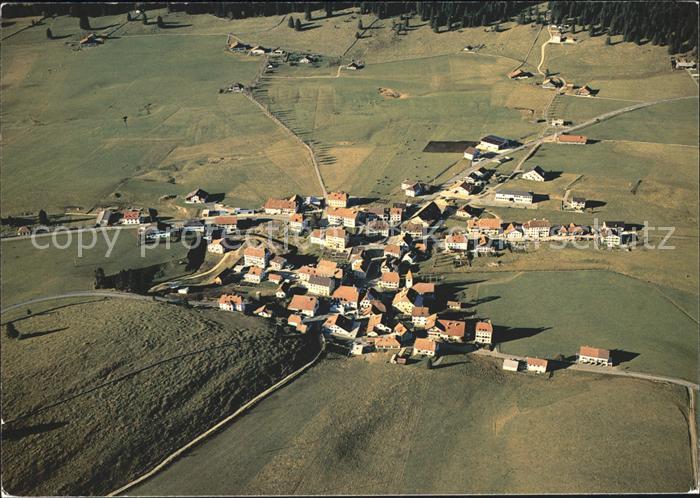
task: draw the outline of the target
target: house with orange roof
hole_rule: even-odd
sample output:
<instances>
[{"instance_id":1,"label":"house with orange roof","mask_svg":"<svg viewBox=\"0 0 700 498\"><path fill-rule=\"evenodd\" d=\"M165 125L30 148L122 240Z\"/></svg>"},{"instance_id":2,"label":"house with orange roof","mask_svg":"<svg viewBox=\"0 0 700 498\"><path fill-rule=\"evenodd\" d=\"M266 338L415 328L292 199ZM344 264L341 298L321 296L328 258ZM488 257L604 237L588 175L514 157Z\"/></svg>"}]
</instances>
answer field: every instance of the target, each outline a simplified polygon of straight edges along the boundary
<instances>
[{"instance_id":1,"label":"house with orange roof","mask_svg":"<svg viewBox=\"0 0 700 498\"><path fill-rule=\"evenodd\" d=\"M438 351L438 343L428 338L417 338L414 343L413 348L413 355L421 355L430 357L434 357Z\"/></svg>"},{"instance_id":2,"label":"house with orange roof","mask_svg":"<svg viewBox=\"0 0 700 498\"><path fill-rule=\"evenodd\" d=\"M321 245L321 246L325 245L325 231L321 229L315 229L310 233L309 242L314 245Z\"/></svg>"},{"instance_id":3,"label":"house with orange roof","mask_svg":"<svg viewBox=\"0 0 700 498\"><path fill-rule=\"evenodd\" d=\"M525 237L531 240L545 239L549 237L551 228L551 223L546 219L534 219L526 222L522 225Z\"/></svg>"},{"instance_id":4,"label":"house with orange roof","mask_svg":"<svg viewBox=\"0 0 700 498\"><path fill-rule=\"evenodd\" d=\"M302 213L295 213L290 215L289 222L289 227L291 232L298 234L302 232L307 229L308 225L307 221Z\"/></svg>"},{"instance_id":5,"label":"house with orange roof","mask_svg":"<svg viewBox=\"0 0 700 498\"><path fill-rule=\"evenodd\" d=\"M328 225L340 225L351 228L357 227L359 219L359 214L355 209L336 207L329 207L327 210Z\"/></svg>"},{"instance_id":6,"label":"house with orange roof","mask_svg":"<svg viewBox=\"0 0 700 498\"><path fill-rule=\"evenodd\" d=\"M344 251L348 244L349 237L346 231L342 228L329 228L326 232L325 237L325 241L324 243L326 248L336 251Z\"/></svg>"},{"instance_id":7,"label":"house with orange roof","mask_svg":"<svg viewBox=\"0 0 700 498\"><path fill-rule=\"evenodd\" d=\"M375 348L379 351L384 351L394 349L401 349L401 344L397 337L393 335L378 336L374 342Z\"/></svg>"},{"instance_id":8,"label":"house with orange roof","mask_svg":"<svg viewBox=\"0 0 700 498\"><path fill-rule=\"evenodd\" d=\"M383 272L379 282L379 286L385 289L398 289L400 284L400 275L396 272L391 271Z\"/></svg>"},{"instance_id":9,"label":"house with orange roof","mask_svg":"<svg viewBox=\"0 0 700 498\"><path fill-rule=\"evenodd\" d=\"M544 359L535 358L527 357L526 359L527 371L529 372L542 373L546 373L548 366L548 361Z\"/></svg>"},{"instance_id":10,"label":"house with orange roof","mask_svg":"<svg viewBox=\"0 0 700 498\"><path fill-rule=\"evenodd\" d=\"M298 204L294 195L291 199L281 199L269 198L263 206L264 214L281 214L290 215L298 212Z\"/></svg>"},{"instance_id":11,"label":"house with orange roof","mask_svg":"<svg viewBox=\"0 0 700 498\"><path fill-rule=\"evenodd\" d=\"M426 282L419 282L414 284L412 287L413 290L420 295L425 299L433 298L435 294L435 284Z\"/></svg>"},{"instance_id":12,"label":"house with orange roof","mask_svg":"<svg viewBox=\"0 0 700 498\"><path fill-rule=\"evenodd\" d=\"M481 344L492 344L493 340L493 326L490 320L486 320L482 321L478 321L475 326L475 337L474 342Z\"/></svg>"},{"instance_id":13,"label":"house with orange roof","mask_svg":"<svg viewBox=\"0 0 700 498\"><path fill-rule=\"evenodd\" d=\"M266 268L270 257L270 252L266 247L260 246L255 247L253 246L249 246L244 249L243 253L244 257L244 264L247 266L256 266L262 268Z\"/></svg>"},{"instance_id":14,"label":"house with orange roof","mask_svg":"<svg viewBox=\"0 0 700 498\"><path fill-rule=\"evenodd\" d=\"M227 245L225 239L215 239L210 242L207 246L207 252L215 254L224 254L227 249Z\"/></svg>"},{"instance_id":15,"label":"house with orange roof","mask_svg":"<svg viewBox=\"0 0 700 498\"><path fill-rule=\"evenodd\" d=\"M414 306L411 312L411 319L414 327L419 328L425 328L431 313L429 308L424 306Z\"/></svg>"},{"instance_id":16,"label":"house with orange roof","mask_svg":"<svg viewBox=\"0 0 700 498\"><path fill-rule=\"evenodd\" d=\"M360 297L360 292L355 286L341 285L334 291L332 295L332 299L337 300L339 303L354 309L358 309Z\"/></svg>"},{"instance_id":17,"label":"house with orange roof","mask_svg":"<svg viewBox=\"0 0 700 498\"><path fill-rule=\"evenodd\" d=\"M561 134L557 136L557 142L563 144L572 144L585 145L587 142L587 137L580 135L571 135Z\"/></svg>"},{"instance_id":18,"label":"house with orange roof","mask_svg":"<svg viewBox=\"0 0 700 498\"><path fill-rule=\"evenodd\" d=\"M249 301L241 295L237 294L222 294L218 300L219 308L224 311L237 311L245 313L249 305Z\"/></svg>"},{"instance_id":19,"label":"house with orange roof","mask_svg":"<svg viewBox=\"0 0 700 498\"><path fill-rule=\"evenodd\" d=\"M247 282L257 284L261 283L265 276L265 270L257 266L251 266L245 274L243 278Z\"/></svg>"},{"instance_id":20,"label":"house with orange roof","mask_svg":"<svg viewBox=\"0 0 700 498\"><path fill-rule=\"evenodd\" d=\"M524 239L524 232L522 228L511 222L504 231L504 235L507 240L512 241L520 241Z\"/></svg>"},{"instance_id":21,"label":"house with orange roof","mask_svg":"<svg viewBox=\"0 0 700 498\"><path fill-rule=\"evenodd\" d=\"M354 320L341 314L335 314L328 317L325 321L322 327L323 332L329 335L345 339L354 339L357 335L359 331L359 325L355 324Z\"/></svg>"},{"instance_id":22,"label":"house with orange roof","mask_svg":"<svg viewBox=\"0 0 700 498\"><path fill-rule=\"evenodd\" d=\"M328 206L338 208L346 208L349 203L349 194L345 192L341 191L336 191L334 192L330 192L326 198L326 202Z\"/></svg>"},{"instance_id":23,"label":"house with orange roof","mask_svg":"<svg viewBox=\"0 0 700 498\"><path fill-rule=\"evenodd\" d=\"M466 339L466 321L458 320L437 319L434 326L428 330L428 336L434 339L437 339L448 342L464 342Z\"/></svg>"},{"instance_id":24,"label":"house with orange roof","mask_svg":"<svg viewBox=\"0 0 700 498\"><path fill-rule=\"evenodd\" d=\"M613 364L610 351L606 349L597 348L586 346L581 346L578 355L578 363L583 364L606 366L612 366Z\"/></svg>"},{"instance_id":25,"label":"house with orange roof","mask_svg":"<svg viewBox=\"0 0 700 498\"><path fill-rule=\"evenodd\" d=\"M469 240L464 233L451 233L446 236L445 241L445 248L452 251L467 251L469 246Z\"/></svg>"},{"instance_id":26,"label":"house with orange roof","mask_svg":"<svg viewBox=\"0 0 700 498\"><path fill-rule=\"evenodd\" d=\"M368 321L366 327L366 335L371 336L376 336L380 334L388 334L392 330L385 322L386 313L373 313L369 315Z\"/></svg>"},{"instance_id":27,"label":"house with orange roof","mask_svg":"<svg viewBox=\"0 0 700 498\"><path fill-rule=\"evenodd\" d=\"M272 308L265 304L255 310L254 313L257 317L258 316L265 318L272 318L273 316L273 312Z\"/></svg>"},{"instance_id":28,"label":"house with orange roof","mask_svg":"<svg viewBox=\"0 0 700 498\"><path fill-rule=\"evenodd\" d=\"M226 233L230 233L235 231L238 226L238 219L236 216L226 215L221 216L217 216L213 218L213 224L223 228Z\"/></svg>"},{"instance_id":29,"label":"house with orange roof","mask_svg":"<svg viewBox=\"0 0 700 498\"><path fill-rule=\"evenodd\" d=\"M293 296L291 301L287 307L289 311L297 312L308 317L315 317L319 307L319 302L318 298L311 296L297 294Z\"/></svg>"},{"instance_id":30,"label":"house with orange roof","mask_svg":"<svg viewBox=\"0 0 700 498\"><path fill-rule=\"evenodd\" d=\"M403 288L397 292L392 301L392 307L394 308L403 314L410 315L415 306L423 306L423 296L414 290L414 288Z\"/></svg>"},{"instance_id":31,"label":"house with orange roof","mask_svg":"<svg viewBox=\"0 0 700 498\"><path fill-rule=\"evenodd\" d=\"M482 235L495 236L493 237L500 235L501 231L502 220L499 218L472 218L467 221L467 229L470 235L474 236L484 234Z\"/></svg>"}]
</instances>

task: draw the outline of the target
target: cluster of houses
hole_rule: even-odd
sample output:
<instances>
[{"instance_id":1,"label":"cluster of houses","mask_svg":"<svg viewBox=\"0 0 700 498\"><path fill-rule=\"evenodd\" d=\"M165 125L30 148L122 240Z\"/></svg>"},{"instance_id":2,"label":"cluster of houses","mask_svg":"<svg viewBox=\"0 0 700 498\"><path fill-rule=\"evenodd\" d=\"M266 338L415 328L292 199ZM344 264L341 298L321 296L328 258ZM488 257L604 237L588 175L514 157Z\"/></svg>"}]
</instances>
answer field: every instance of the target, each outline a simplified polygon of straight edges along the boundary
<instances>
[{"instance_id":1,"label":"cluster of houses","mask_svg":"<svg viewBox=\"0 0 700 498\"><path fill-rule=\"evenodd\" d=\"M598 230L590 226L571 223L567 224L554 224L545 219L532 219L524 223L511 222L506 224L500 218L470 217L464 229L459 231L454 231L446 236L444 242L444 249L451 252L470 251L477 253L492 253L504 247L503 242L514 243L530 241L538 241L557 240L561 241L582 240L594 240L607 247L620 247L629 245L637 239L636 226L627 226L624 222L604 221Z\"/></svg>"},{"instance_id":2,"label":"cluster of houses","mask_svg":"<svg viewBox=\"0 0 700 498\"><path fill-rule=\"evenodd\" d=\"M612 351L605 349L586 346L580 346L577 358L577 363L587 365L609 367L613 367ZM528 357L523 361L511 358L504 359L502 367L504 371L509 371L516 372L524 370L528 372L541 373L545 373L550 369L549 361L545 359Z\"/></svg>"}]
</instances>

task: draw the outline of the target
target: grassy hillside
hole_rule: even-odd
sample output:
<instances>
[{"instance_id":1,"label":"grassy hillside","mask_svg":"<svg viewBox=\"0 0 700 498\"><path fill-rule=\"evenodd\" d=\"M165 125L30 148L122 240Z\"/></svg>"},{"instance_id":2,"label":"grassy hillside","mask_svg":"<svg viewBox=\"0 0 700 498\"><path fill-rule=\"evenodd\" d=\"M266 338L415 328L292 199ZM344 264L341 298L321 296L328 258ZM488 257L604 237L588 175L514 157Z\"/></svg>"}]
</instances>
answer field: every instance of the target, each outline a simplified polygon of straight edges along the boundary
<instances>
[{"instance_id":1,"label":"grassy hillside","mask_svg":"<svg viewBox=\"0 0 700 498\"><path fill-rule=\"evenodd\" d=\"M278 74L265 78L260 97L295 131L310 141L319 155L323 179L330 188L344 188L357 195L373 196L386 195L396 188L404 178L417 178L429 181L462 158L462 153L422 153L423 149L430 140L476 140L491 132L521 140L533 138L541 127L530 122L531 116L522 112L523 108L534 109L538 116L551 97L549 93L509 81L504 76L510 69L508 60L477 55L454 54L415 60L370 64L360 72L341 71L337 78L322 69L305 68L307 76L298 76L299 71L280 70ZM392 90L397 97L385 96L379 91L383 88ZM468 164L460 162L462 169Z\"/></svg>"},{"instance_id":2,"label":"grassy hillside","mask_svg":"<svg viewBox=\"0 0 700 498\"><path fill-rule=\"evenodd\" d=\"M287 388L259 404L252 412L143 485L129 491L131 495L219 494L466 493L534 493L687 491L692 483L687 421L687 395L682 388L636 380L560 371L551 378L503 372L497 362L483 358L452 356L442 367L429 371L417 365L404 367L354 359L323 362Z\"/></svg>"},{"instance_id":3,"label":"grassy hillside","mask_svg":"<svg viewBox=\"0 0 700 498\"><path fill-rule=\"evenodd\" d=\"M1 210L3 215L41 208L59 209L72 204L88 209L102 203L158 205L160 195L186 193L199 185L212 193L225 193L236 205L259 205L268 195L282 195L295 191L317 192L310 160L301 147L241 95L219 94L218 90L236 81L250 83L260 64L259 58L229 54L225 50L225 27L220 35L197 31L195 27L161 29L135 22L123 26L104 45L75 52L61 40L46 40L41 28L30 29L7 40L2 48L3 126L3 173ZM76 21L72 32L56 27L56 33L76 39ZM93 19L93 26L109 21ZM198 19L210 16L190 16Z\"/></svg>"},{"instance_id":4,"label":"grassy hillside","mask_svg":"<svg viewBox=\"0 0 700 498\"><path fill-rule=\"evenodd\" d=\"M115 274L124 269L132 269L159 266L156 279L174 278L191 272L186 269L186 265L178 263L187 257L188 250L181 244L174 242L168 250L163 244L144 250L145 257L141 258L141 247L137 246L137 235L134 229L108 232L110 242L117 235L112 251L108 254L109 246L102 235L98 233L95 247L91 249L83 249L83 257L78 257L78 240L73 233L72 244L63 250L53 246L47 249L36 249L30 240L4 241L0 253L0 265L2 269L2 278L0 282L2 307L34 298L59 294L63 292L90 290L94 288L95 268L102 267L107 275ZM67 242L66 236L56 236L57 244L62 245ZM50 238L37 239L37 244L49 244ZM87 234L84 242L87 246L92 240Z\"/></svg>"},{"instance_id":5,"label":"grassy hillside","mask_svg":"<svg viewBox=\"0 0 700 498\"><path fill-rule=\"evenodd\" d=\"M470 298L479 302L475 309L479 316L490 317L495 324L512 329L504 331L505 340L500 347L502 352L553 358L557 353L567 356L576 354L580 345L617 349L639 355L622 364L620 368L684 378L695 382L697 378L698 358L698 320L697 297L693 303L693 294L667 290L610 272L594 271L564 271L485 274L472 274L469 280L479 282L466 291Z\"/></svg>"},{"instance_id":6,"label":"grassy hillside","mask_svg":"<svg viewBox=\"0 0 700 498\"><path fill-rule=\"evenodd\" d=\"M3 427L3 488L15 495L98 495L107 493L145 471L262 390L311 359L316 348L303 337L280 337L266 320L213 311L195 311L161 304L116 300L62 306L14 322L24 338L12 340L2 336L3 420L11 422Z\"/></svg>"}]
</instances>

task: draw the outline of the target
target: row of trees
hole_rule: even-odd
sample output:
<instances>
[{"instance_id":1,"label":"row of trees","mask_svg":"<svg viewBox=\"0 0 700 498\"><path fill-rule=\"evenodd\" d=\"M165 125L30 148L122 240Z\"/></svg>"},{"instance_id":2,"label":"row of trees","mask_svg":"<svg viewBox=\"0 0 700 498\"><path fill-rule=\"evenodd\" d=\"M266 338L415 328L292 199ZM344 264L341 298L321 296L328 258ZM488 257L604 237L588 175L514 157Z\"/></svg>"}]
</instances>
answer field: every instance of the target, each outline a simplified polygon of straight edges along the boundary
<instances>
[{"instance_id":1,"label":"row of trees","mask_svg":"<svg viewBox=\"0 0 700 498\"><path fill-rule=\"evenodd\" d=\"M623 35L624 41L639 43L645 41L655 45L668 45L670 53L686 52L697 48L698 29L697 18L697 7L696 3L674 2L633 2L619 1L595 2L552 1L549 5L552 21L557 24L565 23L581 26L593 34L606 32L610 35Z\"/></svg>"},{"instance_id":2,"label":"row of trees","mask_svg":"<svg viewBox=\"0 0 700 498\"><path fill-rule=\"evenodd\" d=\"M324 12L327 18L335 11L358 6L363 14L372 14L383 18L417 14L423 22L429 22L436 32L464 27L484 26L514 20L522 24L533 22L543 24L550 21L559 24L565 22L599 34L605 32L612 35L622 34L625 40L640 43L644 41L659 45L668 44L671 52L689 51L697 47L697 5L691 2L567 1L550 1L548 5L549 16L532 1L482 1L436 2L422 1L376 2L234 2L134 3L77 3L67 4L55 3L7 4L3 6L3 18L33 15L70 15L81 19L81 27L87 18L168 7L171 12L181 11L191 14L211 14L232 19L298 13L303 13L306 21L313 20L315 10ZM290 27L297 29L295 19Z\"/></svg>"},{"instance_id":3,"label":"row of trees","mask_svg":"<svg viewBox=\"0 0 700 498\"><path fill-rule=\"evenodd\" d=\"M115 275L107 276L102 268L95 269L95 281L94 283L95 289L101 289L112 288L121 291L137 293L144 293L148 291L152 279L152 275L150 275L148 269L134 269L122 270Z\"/></svg>"}]
</instances>

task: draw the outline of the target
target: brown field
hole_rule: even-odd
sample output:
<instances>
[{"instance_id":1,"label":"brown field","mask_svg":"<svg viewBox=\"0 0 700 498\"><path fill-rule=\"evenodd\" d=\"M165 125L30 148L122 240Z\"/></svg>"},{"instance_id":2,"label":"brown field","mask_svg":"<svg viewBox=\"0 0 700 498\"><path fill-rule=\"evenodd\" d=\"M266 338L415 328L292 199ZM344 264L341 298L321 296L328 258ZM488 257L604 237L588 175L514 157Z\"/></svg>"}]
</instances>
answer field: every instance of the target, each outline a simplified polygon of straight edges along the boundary
<instances>
[{"instance_id":1,"label":"brown field","mask_svg":"<svg viewBox=\"0 0 700 498\"><path fill-rule=\"evenodd\" d=\"M324 361L293 384L259 404L246 416L144 484L129 491L130 495L177 495L185 493L236 494L533 493L664 491L685 492L692 484L687 420L688 400L684 388L635 380L559 371L552 377L502 372L498 363L489 359L458 355L448 357L441 367L429 371L419 365L404 367L359 359Z\"/></svg>"},{"instance_id":2,"label":"brown field","mask_svg":"<svg viewBox=\"0 0 700 498\"><path fill-rule=\"evenodd\" d=\"M92 298L79 303L56 302L53 308L13 321L23 337L12 341L2 334L2 400L4 425L2 450L4 490L16 495L101 495L112 490L145 471L262 390L312 358L315 348L302 337L281 337L270 321L224 312L187 310L176 306L126 300L96 300Z\"/></svg>"}]
</instances>

